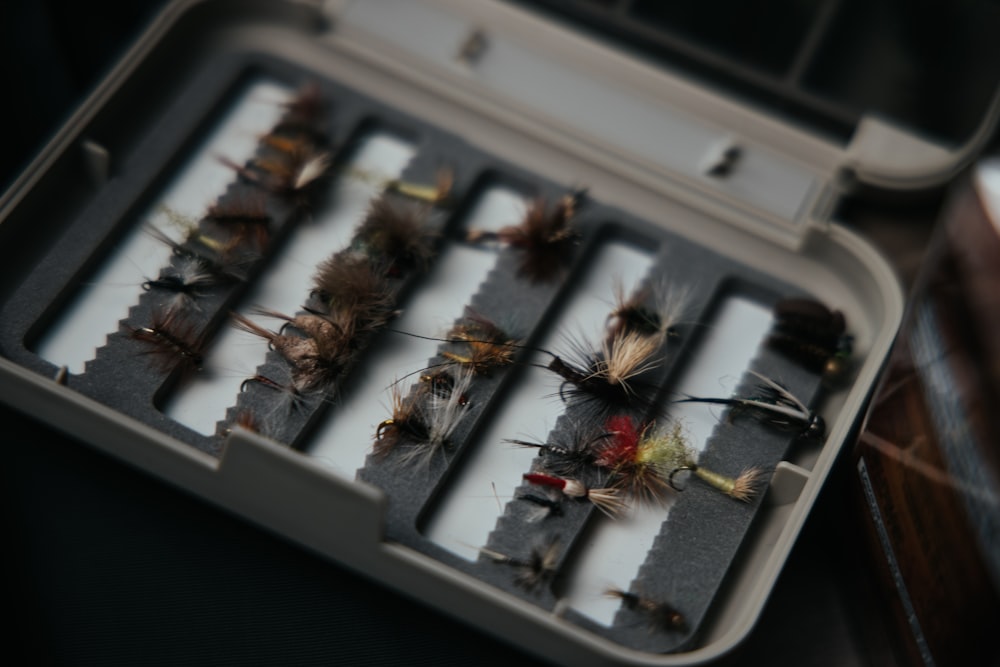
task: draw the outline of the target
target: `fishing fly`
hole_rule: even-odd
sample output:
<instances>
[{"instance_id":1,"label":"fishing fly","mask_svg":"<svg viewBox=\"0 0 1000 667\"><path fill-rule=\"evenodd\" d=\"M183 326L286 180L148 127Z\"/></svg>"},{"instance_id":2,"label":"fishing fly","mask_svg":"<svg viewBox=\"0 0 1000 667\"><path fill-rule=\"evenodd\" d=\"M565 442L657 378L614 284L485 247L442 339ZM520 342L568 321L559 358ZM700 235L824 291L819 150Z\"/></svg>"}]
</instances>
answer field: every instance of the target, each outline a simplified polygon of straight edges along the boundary
<instances>
[{"instance_id":1,"label":"fishing fly","mask_svg":"<svg viewBox=\"0 0 1000 667\"><path fill-rule=\"evenodd\" d=\"M344 363L340 347L327 341L309 336L299 336L272 331L255 323L247 317L234 312L231 315L234 328L267 340L270 347L289 363L291 367L292 384L300 391L309 391L321 388L336 377Z\"/></svg>"},{"instance_id":2,"label":"fishing fly","mask_svg":"<svg viewBox=\"0 0 1000 667\"><path fill-rule=\"evenodd\" d=\"M393 202L390 197L383 195L372 202L366 216L355 231L352 247L385 262L389 277L397 278L413 270L424 271L434 252L434 236L427 232L425 221L428 211L400 202Z\"/></svg>"},{"instance_id":3,"label":"fishing fly","mask_svg":"<svg viewBox=\"0 0 1000 667\"><path fill-rule=\"evenodd\" d=\"M567 497L579 499L586 499L608 516L614 518L620 515L627 507L619 489L611 488L590 488L580 481L574 479L558 477L544 473L534 472L536 473L525 473L522 478L529 483L558 490Z\"/></svg>"},{"instance_id":4,"label":"fishing fly","mask_svg":"<svg viewBox=\"0 0 1000 667\"><path fill-rule=\"evenodd\" d=\"M846 332L846 320L840 311L832 310L820 302L806 298L785 298L774 305L774 326L766 341L768 346L814 372L822 373L827 380L834 381L841 379L848 370L850 357L853 350L853 337Z\"/></svg>"},{"instance_id":5,"label":"fishing fly","mask_svg":"<svg viewBox=\"0 0 1000 667\"><path fill-rule=\"evenodd\" d=\"M315 145L323 145L329 142L325 126L330 104L323 94L320 84L314 81L308 83L301 87L295 97L281 105L286 110L271 132L278 134L289 135L309 141Z\"/></svg>"},{"instance_id":6,"label":"fishing fly","mask_svg":"<svg viewBox=\"0 0 1000 667\"><path fill-rule=\"evenodd\" d=\"M229 196L215 203L208 208L200 224L203 233L213 238L224 237L222 248L230 251L240 246L257 253L263 253L270 241L270 226L271 218L267 211L265 198L258 193L245 193L238 196Z\"/></svg>"},{"instance_id":7,"label":"fishing fly","mask_svg":"<svg viewBox=\"0 0 1000 667\"><path fill-rule=\"evenodd\" d=\"M604 592L607 596L621 600L622 606L630 611L635 612L646 618L650 631L678 631L683 632L687 630L687 622L682 613L668 603L654 600L639 594L611 587Z\"/></svg>"},{"instance_id":8,"label":"fishing fly","mask_svg":"<svg viewBox=\"0 0 1000 667\"><path fill-rule=\"evenodd\" d=\"M219 161L232 169L245 181L269 193L291 200L300 205L304 203L302 196L329 171L333 158L332 152L328 147L325 119L327 105L317 84L311 84L304 87L294 99L284 104L286 111L276 125L260 141L261 152L245 166L219 155Z\"/></svg>"},{"instance_id":9,"label":"fishing fly","mask_svg":"<svg viewBox=\"0 0 1000 667\"><path fill-rule=\"evenodd\" d=\"M680 492L685 488L680 484L678 475L686 470L713 488L734 499L749 502L755 495L763 473L756 467L747 468L734 479L698 465L696 452L688 443L680 423L675 421L669 429L660 431L651 423L640 427L631 417L619 415L608 419L604 425L609 438L599 449L596 460L597 465L608 469L619 484L633 496L648 500L662 499L668 487Z\"/></svg>"},{"instance_id":10,"label":"fishing fly","mask_svg":"<svg viewBox=\"0 0 1000 667\"><path fill-rule=\"evenodd\" d=\"M127 328L129 337L144 344L147 348L146 352L153 360L153 365L163 372L170 373L175 371L190 372L200 370L203 364L205 343L194 322L177 312L167 312L159 309L154 311L148 326Z\"/></svg>"},{"instance_id":11,"label":"fishing fly","mask_svg":"<svg viewBox=\"0 0 1000 667\"><path fill-rule=\"evenodd\" d=\"M651 407L647 389L639 380L640 376L658 367L661 362L655 355L661 346L659 340L632 332L623 332L603 339L600 353L590 352L584 343L573 343L572 355L565 357L541 350L553 358L543 367L555 373L563 380L558 393L563 401L568 403L573 399L595 400L605 408L627 408L641 410Z\"/></svg>"},{"instance_id":12,"label":"fishing fly","mask_svg":"<svg viewBox=\"0 0 1000 667\"><path fill-rule=\"evenodd\" d=\"M381 328L394 316L395 297L393 288L386 275L386 271L379 268L367 257L360 253L350 252L333 255L319 265L313 279L314 287L309 301L317 313L330 315L339 311L352 321L355 334L369 333Z\"/></svg>"},{"instance_id":13,"label":"fishing fly","mask_svg":"<svg viewBox=\"0 0 1000 667\"><path fill-rule=\"evenodd\" d=\"M315 144L301 137L288 137L272 132L261 137L261 143L277 152L280 159L268 161L259 160L254 164L272 173L278 184L278 190L295 191L301 190L325 174L330 167L332 159L331 153L320 148Z\"/></svg>"},{"instance_id":14,"label":"fishing fly","mask_svg":"<svg viewBox=\"0 0 1000 667\"><path fill-rule=\"evenodd\" d=\"M688 396L675 402L679 403L692 402L726 405L734 409L744 410L768 423L783 427L791 427L799 430L800 437L815 439L820 439L825 435L826 427L825 422L821 415L811 410L799 399L786 388L777 382L751 369L750 373L760 381L751 395L739 397L719 398Z\"/></svg>"},{"instance_id":15,"label":"fishing fly","mask_svg":"<svg viewBox=\"0 0 1000 667\"><path fill-rule=\"evenodd\" d=\"M572 225L572 220L582 205L586 196L586 189L577 189L566 194L550 209L543 198L536 199L529 207L520 224L503 227L497 231L471 230L467 233L467 240L472 243L495 242L515 248L523 253L518 274L534 282L544 282L553 280L563 268L572 254L572 250L578 241L579 235Z\"/></svg>"},{"instance_id":16,"label":"fishing fly","mask_svg":"<svg viewBox=\"0 0 1000 667\"><path fill-rule=\"evenodd\" d=\"M526 519L530 523L538 522L549 517L559 517L563 515L562 504L560 500L544 495L545 496L526 492L515 495L514 499L526 502L534 506L533 510L528 513Z\"/></svg>"},{"instance_id":17,"label":"fishing fly","mask_svg":"<svg viewBox=\"0 0 1000 667\"><path fill-rule=\"evenodd\" d=\"M669 459L671 452L686 446L681 425L675 422L672 428L654 436L655 428L653 424L641 425L630 416L620 414L609 417L604 424L604 437L598 444L594 453L594 461L596 465L609 471L615 484L631 496L647 502L662 501L669 493L669 485L664 473L664 461Z\"/></svg>"},{"instance_id":18,"label":"fishing fly","mask_svg":"<svg viewBox=\"0 0 1000 667\"><path fill-rule=\"evenodd\" d=\"M523 447L531 447L538 450L539 455L543 457L545 468L557 476L573 478L581 476L595 464L595 455L596 447L600 440L610 437L608 433L600 433L595 436L589 437L576 432L568 433L563 430L558 430L549 437L560 438L563 442L538 442L516 439L505 439L504 442Z\"/></svg>"},{"instance_id":19,"label":"fishing fly","mask_svg":"<svg viewBox=\"0 0 1000 667\"><path fill-rule=\"evenodd\" d=\"M178 259L175 267L161 272L158 278L145 280L141 285L143 291L164 292L168 294L168 298L161 303L160 307L168 314L174 311L198 310L198 299L204 295L204 290L216 282L216 277L210 272L206 263L199 258L191 257L184 259Z\"/></svg>"},{"instance_id":20,"label":"fishing fly","mask_svg":"<svg viewBox=\"0 0 1000 667\"><path fill-rule=\"evenodd\" d=\"M225 279L239 281L246 280L249 269L261 256L261 250L240 242L224 232L219 236L207 233L197 221L166 206L162 206L158 209L168 218L173 225L184 231L184 240L179 243L171 239L163 232L152 226L147 226L147 231L156 238L170 247L175 256L202 260L213 274ZM216 228L215 232L222 231Z\"/></svg>"},{"instance_id":21,"label":"fishing fly","mask_svg":"<svg viewBox=\"0 0 1000 667\"><path fill-rule=\"evenodd\" d=\"M282 396L287 397L288 404L292 406L296 406L302 403L304 397L298 388L290 383L283 383L262 374L258 373L245 379L241 382L240 389L241 392L246 392L251 384L258 385L279 393Z\"/></svg>"},{"instance_id":22,"label":"fishing fly","mask_svg":"<svg viewBox=\"0 0 1000 667\"><path fill-rule=\"evenodd\" d=\"M450 361L466 367L478 375L488 375L495 369L508 366L513 363L517 353L522 347L520 340L486 318L468 310L465 317L454 325L446 335L447 342L463 344L466 349L465 354L446 350L440 355Z\"/></svg>"},{"instance_id":23,"label":"fishing fly","mask_svg":"<svg viewBox=\"0 0 1000 667\"><path fill-rule=\"evenodd\" d=\"M606 319L609 336L613 337L631 333L656 339L662 342L671 336L676 335L677 327L687 309L690 298L690 289L674 287L664 279L648 283L629 294L620 279L615 279L613 286L615 297L614 307Z\"/></svg>"},{"instance_id":24,"label":"fishing fly","mask_svg":"<svg viewBox=\"0 0 1000 667\"><path fill-rule=\"evenodd\" d=\"M277 153L269 157L257 157L251 160L248 166L241 165L223 156L218 157L220 162L233 170L245 181L272 194L287 198L293 198L303 193L322 176L326 173L330 166L332 157L328 151L317 150L306 154L284 153Z\"/></svg>"},{"instance_id":25,"label":"fishing fly","mask_svg":"<svg viewBox=\"0 0 1000 667\"><path fill-rule=\"evenodd\" d=\"M472 376L468 373L460 373L455 377L449 394L444 398L425 383L417 384L417 390L404 397L398 383L394 383L390 388L392 416L379 424L374 435L373 453L377 459L384 459L390 452L401 451L399 462L406 464L417 462L427 464L436 453L452 445L452 435L469 408L468 392Z\"/></svg>"},{"instance_id":26,"label":"fishing fly","mask_svg":"<svg viewBox=\"0 0 1000 667\"><path fill-rule=\"evenodd\" d=\"M441 399L450 399L456 390L456 380L455 375L446 369L428 369L428 371L419 375L419 381L427 386L432 394ZM457 398L458 403L463 406L467 405L469 401L467 395L459 395Z\"/></svg>"},{"instance_id":27,"label":"fishing fly","mask_svg":"<svg viewBox=\"0 0 1000 667\"><path fill-rule=\"evenodd\" d=\"M555 576L558 563L559 549L558 541L552 537L544 544L532 548L527 557L514 557L481 546L479 552L496 563L508 566L514 569L516 585L530 592L535 592L551 581Z\"/></svg>"},{"instance_id":28,"label":"fishing fly","mask_svg":"<svg viewBox=\"0 0 1000 667\"><path fill-rule=\"evenodd\" d=\"M454 180L454 171L449 167L444 167L437 170L434 184L430 185L406 181L355 166L347 166L340 169L339 173L343 174L357 181L373 185L378 190L399 195L408 199L425 203L435 207L444 206L450 202Z\"/></svg>"},{"instance_id":29,"label":"fishing fly","mask_svg":"<svg viewBox=\"0 0 1000 667\"><path fill-rule=\"evenodd\" d=\"M678 491L683 491L684 487L677 483L677 474L687 471L691 473L711 487L736 500L749 503L756 496L758 489L763 480L763 470L757 467L748 467L735 477L730 477L705 468L697 463L692 454L686 461L669 472L668 480L671 487Z\"/></svg>"},{"instance_id":30,"label":"fishing fly","mask_svg":"<svg viewBox=\"0 0 1000 667\"><path fill-rule=\"evenodd\" d=\"M352 340L354 323L347 312L337 311L327 315L307 312L291 316L264 307L255 307L250 309L251 314L285 321L279 333L284 334L287 327L291 327L305 334L316 342L319 355L332 363L337 362L341 365L345 365L348 359L347 349Z\"/></svg>"},{"instance_id":31,"label":"fishing fly","mask_svg":"<svg viewBox=\"0 0 1000 667\"><path fill-rule=\"evenodd\" d=\"M219 264L212 259L187 247L184 243L176 241L161 230L148 223L144 228L145 232L161 243L170 248L174 260L179 266L175 273L187 272L186 265L193 265L199 271L203 270L214 278L223 281L237 279L235 275L227 275Z\"/></svg>"}]
</instances>

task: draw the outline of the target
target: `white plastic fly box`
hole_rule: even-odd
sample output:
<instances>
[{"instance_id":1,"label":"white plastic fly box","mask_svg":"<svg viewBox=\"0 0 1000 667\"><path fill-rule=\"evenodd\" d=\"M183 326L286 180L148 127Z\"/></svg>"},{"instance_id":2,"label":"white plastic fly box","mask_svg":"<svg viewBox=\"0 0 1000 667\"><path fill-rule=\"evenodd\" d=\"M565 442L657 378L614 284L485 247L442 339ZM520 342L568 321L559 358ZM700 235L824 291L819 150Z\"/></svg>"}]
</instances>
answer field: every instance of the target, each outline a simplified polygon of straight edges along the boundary
<instances>
[{"instance_id":1,"label":"white plastic fly box","mask_svg":"<svg viewBox=\"0 0 1000 667\"><path fill-rule=\"evenodd\" d=\"M892 270L868 244L829 218L844 181L917 188L947 177L966 155L867 117L847 145L782 123L521 8L494 1L236 2L213 1L173 3L7 194L0 209L5 275L0 296L2 399L126 461L389 586L548 659L575 664L695 664L730 651L752 627L882 364L900 319L903 299Z\"/></svg>"}]
</instances>

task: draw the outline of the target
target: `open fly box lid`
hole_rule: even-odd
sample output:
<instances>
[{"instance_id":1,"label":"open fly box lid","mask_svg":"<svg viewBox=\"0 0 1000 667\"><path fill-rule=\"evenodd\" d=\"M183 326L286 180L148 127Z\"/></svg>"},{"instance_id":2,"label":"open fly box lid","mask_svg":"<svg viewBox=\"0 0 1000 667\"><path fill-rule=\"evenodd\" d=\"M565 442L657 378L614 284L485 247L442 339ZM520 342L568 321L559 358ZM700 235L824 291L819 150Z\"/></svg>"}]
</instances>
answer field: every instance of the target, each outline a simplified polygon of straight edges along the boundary
<instances>
[{"instance_id":1,"label":"open fly box lid","mask_svg":"<svg viewBox=\"0 0 1000 667\"><path fill-rule=\"evenodd\" d=\"M845 180L918 188L948 178L975 146L950 147L866 115L846 144L793 126L510 5L491 2L230 2L221 0L171 4L1 201L3 399L137 466L418 599L548 658L572 663L695 664L729 652L752 627L884 360L903 309L893 271L868 244L829 219ZM430 234L404 255L390 255L369 201L414 213ZM556 253L533 258L510 227L530 212L572 219L573 233L556 228ZM377 306L346 319L330 293L361 266L379 286ZM621 342L660 336L620 382L608 368ZM697 467L733 481L747 469L764 478L740 501L695 476ZM851 351L838 383L815 358L817 308L827 361ZM258 324L262 308L286 313L291 331ZM234 309L256 349L224 327ZM488 341L496 367L468 361ZM117 257L134 268L130 279L106 272ZM826 418L826 432L804 432L816 409ZM114 296L125 285L124 305L95 316ZM638 451L659 460L639 479ZM81 344L83 323L96 321L98 338ZM613 496L609 519L588 500ZM621 335L634 315L648 330ZM361 425L337 432L356 412ZM716 394L720 403L682 402Z\"/></svg>"}]
</instances>

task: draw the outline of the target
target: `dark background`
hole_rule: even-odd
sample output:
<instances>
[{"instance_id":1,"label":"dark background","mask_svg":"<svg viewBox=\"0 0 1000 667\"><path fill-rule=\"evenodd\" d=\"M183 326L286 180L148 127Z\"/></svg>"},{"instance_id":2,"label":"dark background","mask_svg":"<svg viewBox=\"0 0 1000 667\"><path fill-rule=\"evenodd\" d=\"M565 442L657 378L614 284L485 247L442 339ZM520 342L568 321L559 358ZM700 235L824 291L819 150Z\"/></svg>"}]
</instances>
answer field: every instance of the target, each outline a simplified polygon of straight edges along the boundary
<instances>
[{"instance_id":1,"label":"dark background","mask_svg":"<svg viewBox=\"0 0 1000 667\"><path fill-rule=\"evenodd\" d=\"M91 90L165 3L161 0L151 0L131 2L119 0L94 0L90 2L75 2L71 0L6 0L0 3L0 82L3 100L0 104L3 138L0 144L0 191L6 190L13 180Z\"/></svg>"},{"instance_id":2,"label":"dark background","mask_svg":"<svg viewBox=\"0 0 1000 667\"><path fill-rule=\"evenodd\" d=\"M273 537L233 517L25 417L0 406L5 457L0 484L8 557L3 593L14 620L4 625L7 653L32 664L99 665L176 664L474 664L525 665L537 662L524 654ZM97 0L86 2L0 2L0 81L6 94L0 108L4 131L0 152L0 191L8 186L164 3ZM884 665L892 663L872 599L876 596L855 528L842 465L827 487L749 641L727 664L813 665ZM938 200L928 200L917 209L846 207L861 229L891 237L901 218L926 230ZM910 269L918 261L923 237L918 231L910 255Z\"/></svg>"}]
</instances>

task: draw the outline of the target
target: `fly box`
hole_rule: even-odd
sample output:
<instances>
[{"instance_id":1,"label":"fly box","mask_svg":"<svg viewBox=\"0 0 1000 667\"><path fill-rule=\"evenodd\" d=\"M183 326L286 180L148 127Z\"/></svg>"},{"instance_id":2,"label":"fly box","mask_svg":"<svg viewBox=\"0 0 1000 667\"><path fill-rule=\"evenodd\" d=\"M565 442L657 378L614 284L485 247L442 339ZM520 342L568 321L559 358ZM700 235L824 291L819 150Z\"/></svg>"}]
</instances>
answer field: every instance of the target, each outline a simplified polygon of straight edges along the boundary
<instances>
[{"instance_id":1,"label":"fly box","mask_svg":"<svg viewBox=\"0 0 1000 667\"><path fill-rule=\"evenodd\" d=\"M892 269L870 245L831 219L834 205L847 183L917 189L949 178L985 134L987 123L968 145L947 146L873 116L861 118L848 143L800 129L615 50L518 6L493 2L210 2L172 3L8 193L2 204L2 399L148 472L386 585L549 659L580 664L694 664L726 654L749 632L861 410L898 327L904 301Z\"/></svg>"}]
</instances>

